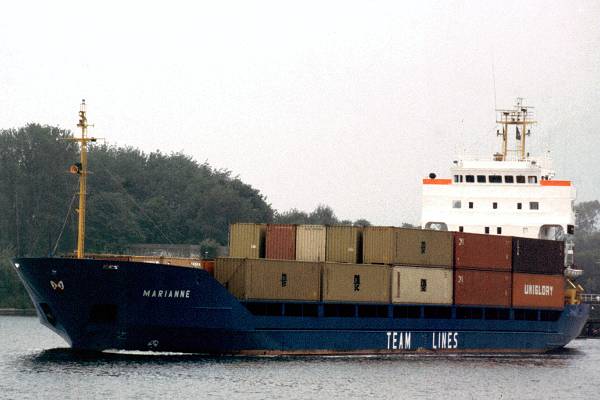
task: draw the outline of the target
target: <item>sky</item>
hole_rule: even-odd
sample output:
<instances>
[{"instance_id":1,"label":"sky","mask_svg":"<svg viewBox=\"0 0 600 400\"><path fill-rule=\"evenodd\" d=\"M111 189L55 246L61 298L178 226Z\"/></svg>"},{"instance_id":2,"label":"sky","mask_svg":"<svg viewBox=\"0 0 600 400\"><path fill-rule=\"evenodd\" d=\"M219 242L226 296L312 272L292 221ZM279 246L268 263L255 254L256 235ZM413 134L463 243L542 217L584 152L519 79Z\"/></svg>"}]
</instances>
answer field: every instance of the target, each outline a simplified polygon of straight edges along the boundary
<instances>
[{"instance_id":1,"label":"sky","mask_svg":"<svg viewBox=\"0 0 600 400\"><path fill-rule=\"evenodd\" d=\"M578 191L578 201L600 199L600 168L597 161L600 141L600 1L508 1L494 2L468 1L362 1L142 1L23 1L3 2L0 26L0 128L12 128L35 122L75 130L80 100L86 98L92 134L114 145L138 147L145 151L180 152L220 169L227 169L260 191L274 208L282 212L293 208L310 211L320 204L330 205L340 219L365 218L378 225L420 224L421 179L433 171L440 177L448 176L451 163L460 153L489 156L501 146L496 138L495 109L511 107L519 96L534 108L539 123L533 128L528 150L534 155L550 149L558 179L572 179Z\"/></svg>"}]
</instances>

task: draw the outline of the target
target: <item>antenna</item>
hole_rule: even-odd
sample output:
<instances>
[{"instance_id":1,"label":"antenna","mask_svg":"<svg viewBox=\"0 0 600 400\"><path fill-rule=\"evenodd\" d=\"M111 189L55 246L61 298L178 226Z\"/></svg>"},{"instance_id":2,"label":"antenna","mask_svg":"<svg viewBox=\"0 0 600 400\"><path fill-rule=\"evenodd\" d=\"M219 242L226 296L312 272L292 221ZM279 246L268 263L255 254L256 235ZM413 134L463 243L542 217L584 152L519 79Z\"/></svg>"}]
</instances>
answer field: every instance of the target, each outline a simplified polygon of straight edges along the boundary
<instances>
[{"instance_id":1,"label":"antenna","mask_svg":"<svg viewBox=\"0 0 600 400\"><path fill-rule=\"evenodd\" d=\"M496 122L502 125L502 134L501 132L503 143L502 152L497 155L497 160L506 161L508 153L508 134L509 126L515 126L515 140L520 143L519 149L515 150L515 152L519 153L519 160L525 160L527 156L526 149L526 137L531 134L528 129L528 125L532 125L537 122L533 119L533 107L524 105L524 98L518 97L516 101L516 104L513 109L504 110L500 109L495 109L498 114ZM520 126L522 130L518 130Z\"/></svg>"}]
</instances>

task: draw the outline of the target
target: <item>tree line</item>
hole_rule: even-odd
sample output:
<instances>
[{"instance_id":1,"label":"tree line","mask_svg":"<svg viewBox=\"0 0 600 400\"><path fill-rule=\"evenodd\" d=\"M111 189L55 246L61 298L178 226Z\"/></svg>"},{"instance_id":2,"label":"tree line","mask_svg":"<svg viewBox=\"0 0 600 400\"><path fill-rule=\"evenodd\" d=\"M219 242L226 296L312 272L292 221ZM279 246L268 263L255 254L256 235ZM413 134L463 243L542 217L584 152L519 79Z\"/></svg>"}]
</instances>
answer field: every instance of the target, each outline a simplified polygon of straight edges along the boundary
<instances>
[{"instance_id":1,"label":"tree line","mask_svg":"<svg viewBox=\"0 0 600 400\"><path fill-rule=\"evenodd\" d=\"M86 221L86 251L98 253L119 253L130 244L143 243L200 244L203 253L214 257L217 247L227 245L229 223L248 222L370 226L369 220L361 219L354 221L338 218L330 207L322 204L309 213L295 209L281 212L273 209L264 195L226 170L213 168L208 163L199 163L183 153L165 154L159 151L146 153L134 148L96 144L89 149L88 203ZM10 258L16 256L40 256L72 253L76 246L77 234L78 176L68 173L69 166L79 160L79 145L65 139L73 138L70 131L55 127L30 124L17 129L0 130L0 264L0 307L23 307L30 303L10 264ZM575 263L586 271L581 281L588 292L600 293L600 201L590 201L576 204L577 219Z\"/></svg>"},{"instance_id":2,"label":"tree line","mask_svg":"<svg viewBox=\"0 0 600 400\"><path fill-rule=\"evenodd\" d=\"M132 243L200 244L203 254L214 255L217 247L227 244L229 224L237 222L260 222L334 224L352 222L338 219L330 207L322 205L309 213L296 210L277 213L257 189L243 182L227 170L214 168L207 163L199 163L184 153L165 154L159 151L146 153L134 148L96 144L89 148L88 202L86 217L86 251L94 253L118 253ZM78 176L68 173L69 166L79 161L79 146L69 139L73 137L70 131L55 127L30 124L21 128L0 130L0 255L0 307L18 306L28 302L21 288L12 300L7 299L19 284L9 261L12 256L42 256L72 253L76 246L77 234ZM368 221L362 219L354 222L360 225L369 225Z\"/></svg>"}]
</instances>

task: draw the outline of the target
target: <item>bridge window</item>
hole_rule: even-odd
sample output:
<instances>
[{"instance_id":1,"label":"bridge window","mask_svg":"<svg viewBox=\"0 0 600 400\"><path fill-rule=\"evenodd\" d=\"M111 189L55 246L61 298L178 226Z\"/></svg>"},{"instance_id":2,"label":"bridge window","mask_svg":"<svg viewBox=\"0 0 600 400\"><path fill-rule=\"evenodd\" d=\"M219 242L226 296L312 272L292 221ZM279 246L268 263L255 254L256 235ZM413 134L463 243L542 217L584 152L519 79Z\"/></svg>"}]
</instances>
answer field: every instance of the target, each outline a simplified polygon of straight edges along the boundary
<instances>
[{"instance_id":1,"label":"bridge window","mask_svg":"<svg viewBox=\"0 0 600 400\"><path fill-rule=\"evenodd\" d=\"M459 232L464 232L464 227L462 226L457 227L459 228Z\"/></svg>"},{"instance_id":2,"label":"bridge window","mask_svg":"<svg viewBox=\"0 0 600 400\"><path fill-rule=\"evenodd\" d=\"M484 175L477 175L477 182L480 183L486 183L486 176Z\"/></svg>"},{"instance_id":3,"label":"bridge window","mask_svg":"<svg viewBox=\"0 0 600 400\"><path fill-rule=\"evenodd\" d=\"M501 227L497 227L497 234L500 235L502 234L502 229Z\"/></svg>"},{"instance_id":4,"label":"bridge window","mask_svg":"<svg viewBox=\"0 0 600 400\"><path fill-rule=\"evenodd\" d=\"M514 183L514 177L510 175L506 175L505 177L504 175L504 179L505 183L510 183L510 184Z\"/></svg>"},{"instance_id":5,"label":"bridge window","mask_svg":"<svg viewBox=\"0 0 600 400\"><path fill-rule=\"evenodd\" d=\"M530 210L539 210L539 202L529 202L529 206Z\"/></svg>"},{"instance_id":6,"label":"bridge window","mask_svg":"<svg viewBox=\"0 0 600 400\"><path fill-rule=\"evenodd\" d=\"M489 227L485 227L484 232L485 230L485 234L489 234L490 232L490 228Z\"/></svg>"},{"instance_id":7,"label":"bridge window","mask_svg":"<svg viewBox=\"0 0 600 400\"><path fill-rule=\"evenodd\" d=\"M454 182L457 183L462 183L463 181L463 176L461 175L454 175Z\"/></svg>"},{"instance_id":8,"label":"bridge window","mask_svg":"<svg viewBox=\"0 0 600 400\"><path fill-rule=\"evenodd\" d=\"M489 181L489 183L502 183L502 176L498 175L490 175L488 179Z\"/></svg>"},{"instance_id":9,"label":"bridge window","mask_svg":"<svg viewBox=\"0 0 600 400\"><path fill-rule=\"evenodd\" d=\"M465 177L465 181L468 183L473 183L475 182L474 175L466 175Z\"/></svg>"},{"instance_id":10,"label":"bridge window","mask_svg":"<svg viewBox=\"0 0 600 400\"><path fill-rule=\"evenodd\" d=\"M473 209L474 207L474 203L473 202L469 202L469 209Z\"/></svg>"},{"instance_id":11,"label":"bridge window","mask_svg":"<svg viewBox=\"0 0 600 400\"><path fill-rule=\"evenodd\" d=\"M497 202L493 202L493 209L497 209L498 207L498 206Z\"/></svg>"},{"instance_id":12,"label":"bridge window","mask_svg":"<svg viewBox=\"0 0 600 400\"><path fill-rule=\"evenodd\" d=\"M461 208L461 200L453 200L452 204L453 208L457 208L457 209Z\"/></svg>"},{"instance_id":13,"label":"bridge window","mask_svg":"<svg viewBox=\"0 0 600 400\"><path fill-rule=\"evenodd\" d=\"M517 176L516 177L516 182L519 184L524 184L525 182L525 176L519 175Z\"/></svg>"},{"instance_id":14,"label":"bridge window","mask_svg":"<svg viewBox=\"0 0 600 400\"><path fill-rule=\"evenodd\" d=\"M522 209L522 203L518 202L520 203L517 203L517 209L520 210Z\"/></svg>"},{"instance_id":15,"label":"bridge window","mask_svg":"<svg viewBox=\"0 0 600 400\"><path fill-rule=\"evenodd\" d=\"M536 184L537 182L537 176L528 176L528 183L531 184Z\"/></svg>"}]
</instances>

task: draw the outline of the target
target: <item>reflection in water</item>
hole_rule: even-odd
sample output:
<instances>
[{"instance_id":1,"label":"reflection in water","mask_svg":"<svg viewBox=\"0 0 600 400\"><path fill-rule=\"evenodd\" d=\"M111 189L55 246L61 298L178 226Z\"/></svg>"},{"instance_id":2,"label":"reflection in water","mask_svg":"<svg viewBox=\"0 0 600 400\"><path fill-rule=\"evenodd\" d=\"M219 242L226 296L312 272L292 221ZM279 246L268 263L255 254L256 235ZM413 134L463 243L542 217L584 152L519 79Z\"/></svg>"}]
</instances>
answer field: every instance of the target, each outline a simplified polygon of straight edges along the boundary
<instances>
[{"instance_id":1,"label":"reflection in water","mask_svg":"<svg viewBox=\"0 0 600 400\"><path fill-rule=\"evenodd\" d=\"M82 352L64 348L63 342L31 318L0 317L0 345L3 350L0 354L0 397L37 399L48 393L60 393L61 399L96 398L153 398L166 396L176 398L258 399L357 398L391 399L408 398L479 398L528 399L578 397L596 398L596 388L600 380L600 341L582 340L574 342L569 348L543 355L469 355L399 354L384 356L272 357L213 357L185 354L162 354L146 352Z\"/></svg>"}]
</instances>

